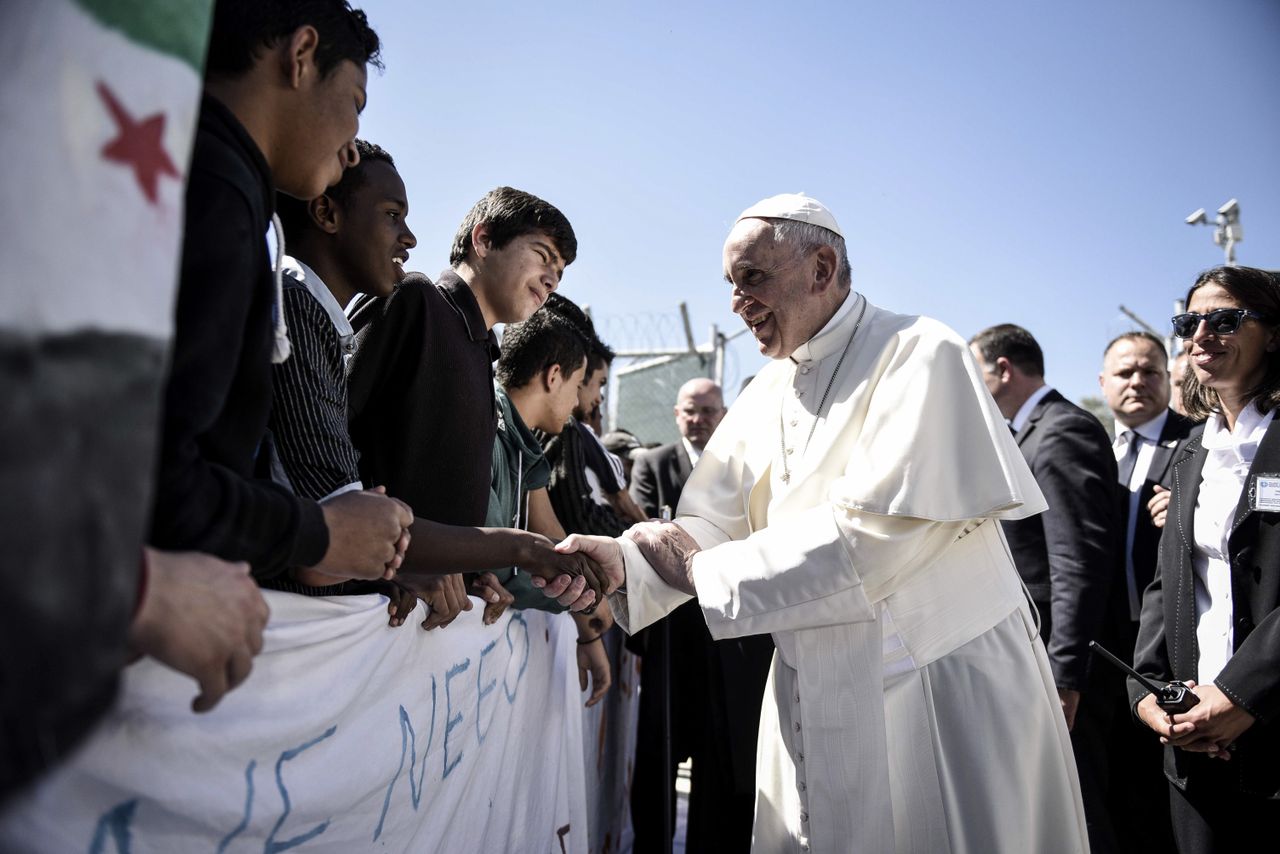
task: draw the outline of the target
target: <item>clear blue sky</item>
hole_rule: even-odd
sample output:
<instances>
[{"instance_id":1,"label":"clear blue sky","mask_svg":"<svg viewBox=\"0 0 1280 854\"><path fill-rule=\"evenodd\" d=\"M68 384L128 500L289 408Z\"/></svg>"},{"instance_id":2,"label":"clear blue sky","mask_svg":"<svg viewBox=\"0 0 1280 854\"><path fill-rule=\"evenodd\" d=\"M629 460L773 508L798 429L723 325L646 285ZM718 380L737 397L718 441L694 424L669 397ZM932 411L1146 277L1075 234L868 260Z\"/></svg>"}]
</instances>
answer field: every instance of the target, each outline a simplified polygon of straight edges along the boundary
<instances>
[{"instance_id":1,"label":"clear blue sky","mask_svg":"<svg viewBox=\"0 0 1280 854\"><path fill-rule=\"evenodd\" d=\"M1032 330L1046 351L1047 379L1074 400L1096 392L1101 348L1130 326L1120 302L1161 328L1197 271L1222 261L1208 228L1184 225L1188 213L1239 197L1245 236L1237 251L1239 263L1280 269L1280 1L1268 0L1077 0L1073 2L748 2L432 3L356 0L384 39L386 72L372 74L361 134L392 151L410 192L410 222L420 241L409 266L433 276L446 265L448 244L465 211L487 190L505 183L542 195L570 216L580 241L579 259L567 270L561 291L605 319L668 312L687 300L699 340L710 324L737 331L719 261L722 242L738 212L760 198L780 192L806 191L831 207L846 233L856 287L883 308L938 317L966 337L995 322L1016 322ZM765 364L747 335L734 345L727 378L732 385Z\"/></svg>"}]
</instances>

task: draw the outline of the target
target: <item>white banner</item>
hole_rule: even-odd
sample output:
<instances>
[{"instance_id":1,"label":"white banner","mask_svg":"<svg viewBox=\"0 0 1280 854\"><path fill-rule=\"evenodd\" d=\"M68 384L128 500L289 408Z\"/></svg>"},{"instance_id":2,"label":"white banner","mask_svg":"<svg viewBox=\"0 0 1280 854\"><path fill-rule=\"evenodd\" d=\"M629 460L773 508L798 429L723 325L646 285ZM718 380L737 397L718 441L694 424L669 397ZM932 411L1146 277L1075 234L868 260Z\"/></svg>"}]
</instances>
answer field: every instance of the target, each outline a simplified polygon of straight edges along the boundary
<instances>
[{"instance_id":1,"label":"white banner","mask_svg":"<svg viewBox=\"0 0 1280 854\"><path fill-rule=\"evenodd\" d=\"M318 599L264 590L273 615L250 678L210 713L197 715L188 708L197 688L192 680L147 660L127 669L119 702L86 746L0 816L0 851L133 854L182 852L282 852L296 847L309 852L585 852L587 848L581 697L574 667L574 627L569 618L536 611L510 612L491 627L482 626L479 606L443 630L421 631L421 606L400 629L387 627L386 599L375 595Z\"/></svg>"}]
</instances>

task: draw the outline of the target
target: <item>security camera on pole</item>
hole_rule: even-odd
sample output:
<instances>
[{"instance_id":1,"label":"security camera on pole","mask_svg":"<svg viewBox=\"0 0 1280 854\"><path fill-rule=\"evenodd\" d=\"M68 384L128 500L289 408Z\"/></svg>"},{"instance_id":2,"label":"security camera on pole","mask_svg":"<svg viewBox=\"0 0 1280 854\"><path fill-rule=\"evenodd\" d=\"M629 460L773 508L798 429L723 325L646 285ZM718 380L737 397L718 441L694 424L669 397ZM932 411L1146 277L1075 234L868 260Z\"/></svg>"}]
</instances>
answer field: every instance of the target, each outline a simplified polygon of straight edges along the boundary
<instances>
[{"instance_id":1,"label":"security camera on pole","mask_svg":"<svg viewBox=\"0 0 1280 854\"><path fill-rule=\"evenodd\" d=\"M1224 249L1226 266L1235 266L1235 245L1243 239L1242 227L1240 223L1240 210L1238 200L1232 198L1218 209L1215 221L1214 244ZM1185 220L1188 225L1209 225L1205 209L1201 208L1189 215Z\"/></svg>"}]
</instances>

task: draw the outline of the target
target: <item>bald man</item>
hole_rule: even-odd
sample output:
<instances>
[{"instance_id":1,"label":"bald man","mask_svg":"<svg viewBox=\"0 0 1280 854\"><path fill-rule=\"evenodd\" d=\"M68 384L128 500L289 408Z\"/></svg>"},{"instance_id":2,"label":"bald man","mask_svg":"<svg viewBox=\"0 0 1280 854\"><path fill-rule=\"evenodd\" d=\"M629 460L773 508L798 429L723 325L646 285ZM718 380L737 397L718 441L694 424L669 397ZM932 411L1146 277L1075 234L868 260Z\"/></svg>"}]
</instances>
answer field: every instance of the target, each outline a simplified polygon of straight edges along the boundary
<instances>
[{"instance_id":1,"label":"bald man","mask_svg":"<svg viewBox=\"0 0 1280 854\"><path fill-rule=\"evenodd\" d=\"M696 603L690 601L667 616L669 639L654 626L640 632L628 642L628 648L643 658L635 772L630 790L636 854L665 850L662 834L662 800L674 798L676 763L693 758L686 850L745 854L750 849L755 793L755 756L760 707L773 650L772 639L766 635L713 641ZM683 384L678 393L673 413L681 439L640 455L632 472L631 496L648 518L658 518L664 505L675 512L685 483L726 411L720 386L707 378L694 378ZM670 666L672 762L664 773L662 667Z\"/></svg>"}]
</instances>

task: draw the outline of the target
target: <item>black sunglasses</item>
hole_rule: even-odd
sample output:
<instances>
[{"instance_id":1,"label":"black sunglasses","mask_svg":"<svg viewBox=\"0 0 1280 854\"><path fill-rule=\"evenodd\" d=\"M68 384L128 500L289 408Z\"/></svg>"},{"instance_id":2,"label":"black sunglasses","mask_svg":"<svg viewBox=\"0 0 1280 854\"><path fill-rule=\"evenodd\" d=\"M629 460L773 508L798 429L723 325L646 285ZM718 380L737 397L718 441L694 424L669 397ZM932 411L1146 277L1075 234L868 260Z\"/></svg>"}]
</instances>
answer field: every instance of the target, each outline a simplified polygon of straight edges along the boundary
<instances>
[{"instance_id":1,"label":"black sunglasses","mask_svg":"<svg viewBox=\"0 0 1280 854\"><path fill-rule=\"evenodd\" d=\"M1245 318L1250 317L1260 320L1265 320L1266 316L1258 312L1244 309L1222 308L1205 314L1189 313L1178 314L1172 318L1173 333L1177 338L1186 339L1193 338L1202 320L1205 322L1210 333L1217 335L1235 334Z\"/></svg>"}]
</instances>

